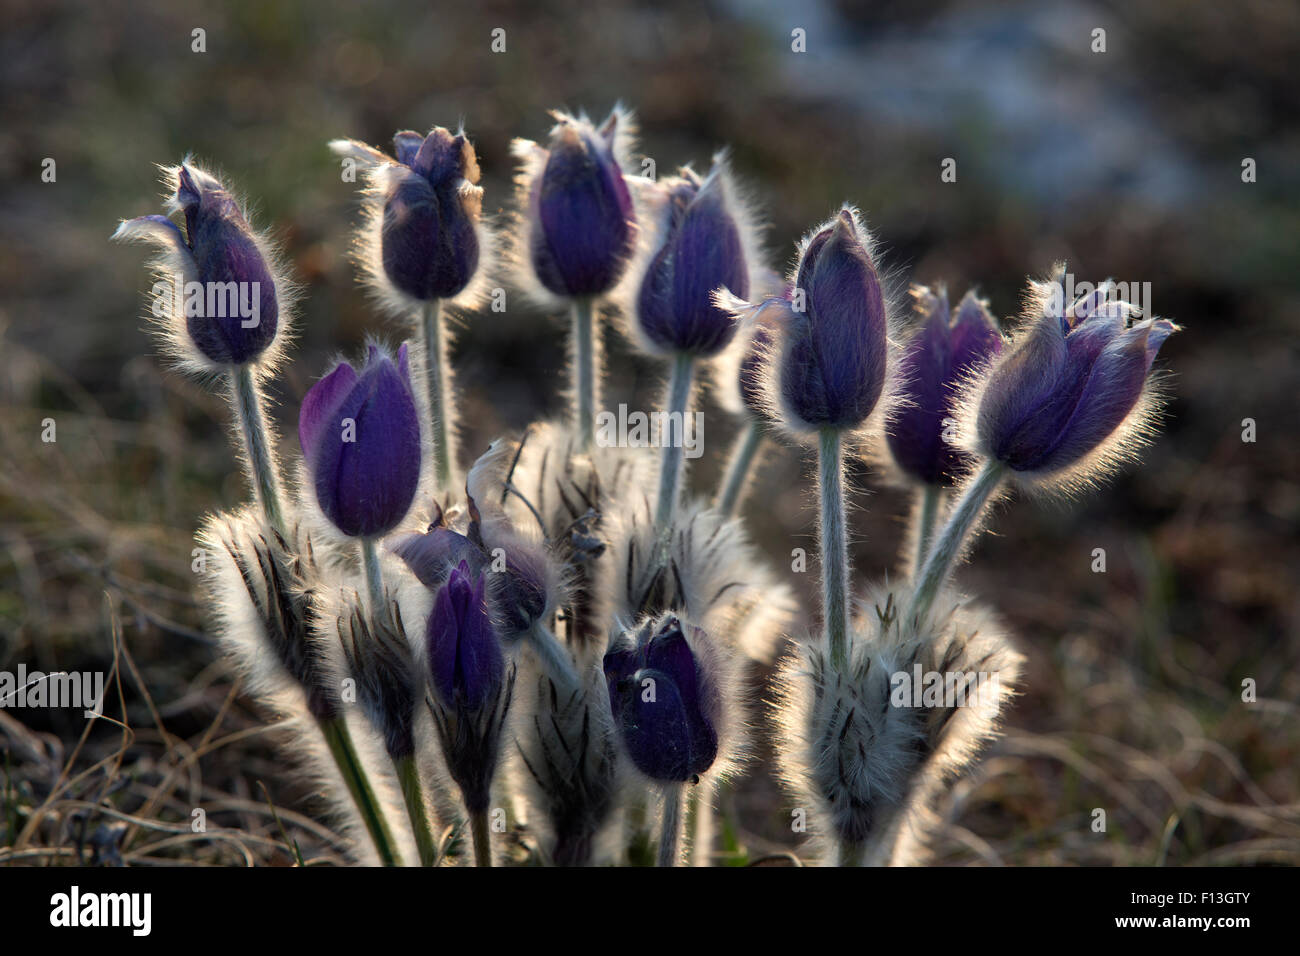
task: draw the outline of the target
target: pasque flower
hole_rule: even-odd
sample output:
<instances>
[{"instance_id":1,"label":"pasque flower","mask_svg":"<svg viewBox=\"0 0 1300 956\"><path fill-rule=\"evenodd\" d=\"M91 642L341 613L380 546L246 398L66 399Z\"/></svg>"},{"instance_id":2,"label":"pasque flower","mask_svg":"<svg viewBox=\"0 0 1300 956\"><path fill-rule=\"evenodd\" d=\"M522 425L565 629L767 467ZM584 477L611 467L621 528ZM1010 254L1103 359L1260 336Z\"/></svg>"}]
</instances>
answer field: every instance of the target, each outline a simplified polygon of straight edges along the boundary
<instances>
[{"instance_id":1,"label":"pasque flower","mask_svg":"<svg viewBox=\"0 0 1300 956\"><path fill-rule=\"evenodd\" d=\"M616 108L598 129L584 117L557 112L546 149L526 140L517 140L512 149L527 165L520 178L526 209L526 257L538 281L552 295L565 298L593 297L608 293L621 278L632 256L636 237L636 218L633 201L620 164L626 159L623 139L629 116Z\"/></svg>"},{"instance_id":2,"label":"pasque flower","mask_svg":"<svg viewBox=\"0 0 1300 956\"><path fill-rule=\"evenodd\" d=\"M904 350L899 369L902 402L887 430L888 446L897 465L911 480L930 485L948 484L966 468L967 457L944 437L953 420L957 391L967 377L1002 350L1002 338L986 304L971 291L964 296L955 312L950 315L946 293L921 287L915 293L923 321Z\"/></svg>"},{"instance_id":3,"label":"pasque flower","mask_svg":"<svg viewBox=\"0 0 1300 956\"><path fill-rule=\"evenodd\" d=\"M354 140L335 140L329 146L338 154L353 158L363 165L369 176L372 223L363 238L362 258L380 292L397 292L399 297L422 302L456 298L469 286L479 268L485 238L480 231L482 189L477 184L480 174L475 152L465 133L436 127L425 136L407 130L394 135L395 158Z\"/></svg>"},{"instance_id":4,"label":"pasque flower","mask_svg":"<svg viewBox=\"0 0 1300 956\"><path fill-rule=\"evenodd\" d=\"M673 783L689 782L710 769L718 753L718 724L722 703L717 685L710 678L705 660L691 645L677 616L669 614L624 633L603 658L613 719L632 763L643 773L657 781Z\"/></svg>"},{"instance_id":5,"label":"pasque flower","mask_svg":"<svg viewBox=\"0 0 1300 956\"><path fill-rule=\"evenodd\" d=\"M373 344L360 374L348 363L342 362L306 394L299 414L299 438L310 480L322 511L345 535L363 538L380 537L400 523L410 508L419 482L422 452L419 422L410 380L406 345L400 347L396 362Z\"/></svg>"},{"instance_id":6,"label":"pasque flower","mask_svg":"<svg viewBox=\"0 0 1300 956\"><path fill-rule=\"evenodd\" d=\"M151 215L122 222L114 234L114 240L150 242L162 249L160 264L164 280L160 295L170 298L169 310L155 303L155 314L163 321L165 334L174 348L195 365L215 369L255 362L274 341L281 323L281 284L277 279L269 247L251 228L238 201L217 178L188 161L164 171L169 190L168 210L184 212L185 230L165 215Z\"/></svg>"},{"instance_id":7,"label":"pasque flower","mask_svg":"<svg viewBox=\"0 0 1300 956\"><path fill-rule=\"evenodd\" d=\"M461 562L451 573L435 599L426 627L426 643L430 706L449 771L460 788L468 812L479 818L488 808L491 783L497 767L500 737L513 692L514 669L508 667L492 624L485 596L486 584L483 574L473 574L467 562ZM474 834L481 865L487 864L485 833Z\"/></svg>"},{"instance_id":8,"label":"pasque flower","mask_svg":"<svg viewBox=\"0 0 1300 956\"><path fill-rule=\"evenodd\" d=\"M750 295L750 267L746 253L752 243L746 233L750 230L747 213L734 195L725 155L717 156L711 173L703 180L687 167L679 176L659 184L665 209L657 247L640 282L635 305L636 327L647 345L655 351L710 357L723 350L736 334L737 324L733 314L715 303L715 293L720 289L742 300Z\"/></svg>"},{"instance_id":9,"label":"pasque flower","mask_svg":"<svg viewBox=\"0 0 1300 956\"><path fill-rule=\"evenodd\" d=\"M832 220L815 230L803 243L790 299L784 304L787 322L778 367L780 404L788 427L804 432L822 429L853 430L866 422L884 394L888 361L888 314L882 286L869 251L870 237L847 206Z\"/></svg>"},{"instance_id":10,"label":"pasque flower","mask_svg":"<svg viewBox=\"0 0 1300 956\"><path fill-rule=\"evenodd\" d=\"M1178 328L1169 320L1152 318L1134 321L1135 307L1115 299L1107 283L1065 307L1059 271L1054 280L1031 287L1029 324L997 361L969 401L974 418L974 451L1001 463L1026 480L1068 474L1093 464L1102 468L1125 455L1125 439L1142 430L1149 416L1148 375L1162 343Z\"/></svg>"},{"instance_id":11,"label":"pasque flower","mask_svg":"<svg viewBox=\"0 0 1300 956\"><path fill-rule=\"evenodd\" d=\"M498 639L493 629L485 597L486 581L483 574L474 574L467 561L461 561L452 571L437 595L428 622L426 636L431 687L439 702L446 708L463 706L472 710L482 709L495 700L504 681L505 661Z\"/></svg>"}]
</instances>

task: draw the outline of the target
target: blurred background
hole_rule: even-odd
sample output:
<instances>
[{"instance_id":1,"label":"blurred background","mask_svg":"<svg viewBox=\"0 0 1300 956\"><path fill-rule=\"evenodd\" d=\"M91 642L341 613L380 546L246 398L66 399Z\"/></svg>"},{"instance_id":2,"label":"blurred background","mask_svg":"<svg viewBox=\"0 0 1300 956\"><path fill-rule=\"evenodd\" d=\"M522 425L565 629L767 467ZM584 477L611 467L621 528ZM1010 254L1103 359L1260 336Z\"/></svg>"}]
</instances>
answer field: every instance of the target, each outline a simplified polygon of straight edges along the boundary
<instances>
[{"instance_id":1,"label":"blurred background","mask_svg":"<svg viewBox=\"0 0 1300 956\"><path fill-rule=\"evenodd\" d=\"M156 166L192 154L223 171L285 248L303 292L297 350L273 392L283 432L292 436L298 401L332 355L383 329L346 256L359 208L325 142L344 135L387 147L395 130L465 123L481 158L486 211L510 209L513 137L542 138L553 106L603 115L618 99L634 110L661 175L728 145L766 220L770 266L785 271L801 233L849 199L867 214L894 284L946 282L954 296L977 284L999 316L1015 317L1026 278L1065 258L1077 278L1149 283L1153 310L1185 326L1161 351L1171 397L1163 432L1138 467L1074 504L1015 500L958 577L1002 611L1030 663L1005 736L943 804L937 860L947 863L1183 865L1300 862L1300 483L1297 238L1300 233L1300 6L1286 0L1214 3L744 2L737 0L519 3L155 2L78 5L0 0L0 209L0 669L112 671L107 712L131 729L65 711L0 709L0 862L291 862L287 838L323 861L338 850L209 641L192 594L191 538L202 512L236 505L247 493L226 441L220 398L163 368L144 323L144 251L107 242L118 220L160 211ZM565 324L511 299L509 312L467 315L454 352L470 449L560 410ZM778 567L815 539L808 457L790 447L770 454L747 506L756 538ZM794 846L788 807L761 758L730 799L727 843L737 861ZM853 559L861 577L877 577L897 561L909 497L856 466ZM664 372L610 332L611 402L648 408ZM713 488L735 422L706 402L706 456L690 477L703 492ZM238 827L251 836L238 847L188 833L190 807L204 805L211 825ZM790 575L813 609L813 575ZM1094 548L1106 549L1107 573L1091 572ZM1089 828L1097 807L1107 809L1107 833ZM940 181L944 159L956 159L956 183ZM41 442L45 418L57 421L57 442ZM506 52L491 52L493 29L505 29Z\"/></svg>"}]
</instances>

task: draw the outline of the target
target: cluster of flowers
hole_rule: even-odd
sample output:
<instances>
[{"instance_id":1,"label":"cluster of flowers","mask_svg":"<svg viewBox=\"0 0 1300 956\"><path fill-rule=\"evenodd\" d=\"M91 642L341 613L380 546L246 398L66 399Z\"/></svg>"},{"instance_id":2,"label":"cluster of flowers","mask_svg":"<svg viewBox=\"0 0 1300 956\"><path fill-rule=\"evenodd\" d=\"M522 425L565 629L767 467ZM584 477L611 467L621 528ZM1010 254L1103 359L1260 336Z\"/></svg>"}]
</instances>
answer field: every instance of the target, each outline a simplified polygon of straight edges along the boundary
<instances>
[{"instance_id":1,"label":"cluster of flowers","mask_svg":"<svg viewBox=\"0 0 1300 956\"><path fill-rule=\"evenodd\" d=\"M743 691L755 663L772 663L790 639L770 720L783 771L831 863L885 863L912 860L934 792L992 735L1021 663L993 614L952 589L950 573L1001 488L1078 489L1126 459L1153 421L1152 360L1173 324L1135 316L1104 287L1073 303L1060 302L1058 276L1032 286L1021 331L1005 340L985 303L969 292L952 313L944 291L914 290L919 321L906 337L879 276L869 233L850 206L807 233L788 281L763 270L754 218L721 152L703 177L688 167L657 182L632 174L630 117L617 108L602 125L560 113L545 145L520 140L517 215L496 236L483 220L477 156L464 132L397 133L392 157L354 140L329 145L365 174L367 215L356 248L363 274L385 309L411 322L412 344L370 345L360 366L341 361L303 397L297 422L301 459L287 468L265 414L262 388L282 362L294 294L273 251L220 180L188 161L165 171L170 214L123 221L115 237L154 243L164 281L253 290L256 317L174 301L153 310L169 350L183 366L226 383L254 502L205 519L198 538L214 563L202 583L214 626L261 699L296 732L285 750L318 778L361 862L636 862L638 848L655 847L660 865L711 860L711 824L721 785L746 761L752 729L765 723ZM571 414L495 443L461 475L445 306L472 311L501 272L543 307L571 313ZM602 376L600 315L611 305L638 344L669 366L664 411L684 418L706 373L744 424L713 502L684 493L682 446L608 448L594 439ZM760 451L780 434L817 443L823 600L821 633L796 635L793 593L758 556L736 514ZM918 489L909 567L891 583L850 590L842 458L876 448L884 434L894 474ZM895 675L912 671L999 679L972 707L950 700L898 701Z\"/></svg>"}]
</instances>

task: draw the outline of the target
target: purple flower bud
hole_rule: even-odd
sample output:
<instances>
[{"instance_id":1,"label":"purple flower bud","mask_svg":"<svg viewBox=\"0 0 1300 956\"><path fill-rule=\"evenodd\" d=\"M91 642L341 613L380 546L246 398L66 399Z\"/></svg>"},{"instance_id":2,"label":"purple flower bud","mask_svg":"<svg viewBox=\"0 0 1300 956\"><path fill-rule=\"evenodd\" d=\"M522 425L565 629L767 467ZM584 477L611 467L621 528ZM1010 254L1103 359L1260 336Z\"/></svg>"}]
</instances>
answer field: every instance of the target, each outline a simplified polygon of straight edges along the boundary
<instances>
[{"instance_id":1,"label":"purple flower bud","mask_svg":"<svg viewBox=\"0 0 1300 956\"><path fill-rule=\"evenodd\" d=\"M713 292L722 288L741 300L749 297L750 281L745 244L734 202L728 194L725 160L719 159L709 177L702 184L697 175L688 169L678 178L660 185L666 193L667 217L661 244L642 279L636 303L636 317L641 331L653 346L666 351L711 356L723 350L735 334L737 325L733 314L716 306Z\"/></svg>"},{"instance_id":2,"label":"purple flower bud","mask_svg":"<svg viewBox=\"0 0 1300 956\"><path fill-rule=\"evenodd\" d=\"M618 123L624 118L616 109L598 131L584 119L559 114L546 151L544 166L528 187L529 258L540 283L554 295L566 297L585 297L605 294L619 281L632 255L636 230L633 202L614 150Z\"/></svg>"},{"instance_id":3,"label":"purple flower bud","mask_svg":"<svg viewBox=\"0 0 1300 956\"><path fill-rule=\"evenodd\" d=\"M304 458L322 511L345 535L377 538L400 523L411 507L419 481L422 449L417 411L410 380L406 345L401 346L396 363L372 344L360 375L346 361L315 385L304 398L299 416L299 436Z\"/></svg>"},{"instance_id":4,"label":"purple flower bud","mask_svg":"<svg viewBox=\"0 0 1300 956\"><path fill-rule=\"evenodd\" d=\"M1143 394L1150 369L1161 344L1178 328L1165 319L1149 319L1128 325L1134 307L1110 298L1108 288L1080 298L1067 309L1062 307L1059 282L1038 286L1041 314L993 366L979 399L976 423L978 450L1021 473L1044 474L1060 471L1080 462L1120 429L1133 412Z\"/></svg>"},{"instance_id":5,"label":"purple flower bud","mask_svg":"<svg viewBox=\"0 0 1300 956\"><path fill-rule=\"evenodd\" d=\"M177 283L172 314L185 316L185 335L207 361L220 365L241 365L257 359L274 341L280 323L275 276L262 243L250 227L239 204L215 177L187 163L169 171L174 178L173 208L185 212L185 233L168 218L156 215L123 222L113 238L146 241L159 245L167 252L166 267L174 273L166 278Z\"/></svg>"},{"instance_id":6,"label":"purple flower bud","mask_svg":"<svg viewBox=\"0 0 1300 956\"><path fill-rule=\"evenodd\" d=\"M467 561L462 561L452 572L436 597L428 621L426 636L431 687L440 705L450 711L466 708L471 711L483 710L494 704L501 690L505 675L505 660L497 636L493 629L485 597L486 581L483 575L474 576Z\"/></svg>"},{"instance_id":7,"label":"purple flower bud","mask_svg":"<svg viewBox=\"0 0 1300 956\"><path fill-rule=\"evenodd\" d=\"M464 134L436 127L422 140L417 133L405 132L395 135L396 156L402 168L389 176L381 230L381 249L384 272L396 288L413 298L424 301L454 297L467 287L479 264L480 251L477 227L481 209L481 190L474 185L480 176L474 150Z\"/></svg>"},{"instance_id":8,"label":"purple flower bud","mask_svg":"<svg viewBox=\"0 0 1300 956\"><path fill-rule=\"evenodd\" d=\"M637 632L627 631L604 657L604 669L608 686L612 715L633 764L653 780L687 782L708 770L718 754L718 737L716 728L721 702L716 686L709 680L675 616L669 614L658 621L649 621Z\"/></svg>"},{"instance_id":9,"label":"purple flower bud","mask_svg":"<svg viewBox=\"0 0 1300 956\"><path fill-rule=\"evenodd\" d=\"M992 315L972 291L967 293L951 317L946 294L922 289L918 293L918 308L926 318L905 349L899 371L905 401L889 427L887 438L892 455L901 469L915 480L932 485L949 484L964 469L969 458L943 437L953 419L956 393L967 376L1002 350L1002 339Z\"/></svg>"},{"instance_id":10,"label":"purple flower bud","mask_svg":"<svg viewBox=\"0 0 1300 956\"><path fill-rule=\"evenodd\" d=\"M780 363L780 395L791 425L804 430L828 428L851 429L863 424L875 409L884 389L887 364L887 313L881 284L854 214L847 208L806 241L797 269Z\"/></svg>"}]
</instances>

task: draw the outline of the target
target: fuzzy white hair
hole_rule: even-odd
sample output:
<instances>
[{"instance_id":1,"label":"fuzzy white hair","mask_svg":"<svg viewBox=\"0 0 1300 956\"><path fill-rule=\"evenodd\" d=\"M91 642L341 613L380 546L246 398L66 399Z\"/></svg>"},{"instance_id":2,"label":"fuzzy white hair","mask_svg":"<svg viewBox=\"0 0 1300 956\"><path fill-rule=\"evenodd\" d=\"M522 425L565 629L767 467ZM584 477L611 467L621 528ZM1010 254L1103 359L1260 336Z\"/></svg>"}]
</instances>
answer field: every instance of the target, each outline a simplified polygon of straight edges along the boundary
<instances>
[{"instance_id":1,"label":"fuzzy white hair","mask_svg":"<svg viewBox=\"0 0 1300 956\"><path fill-rule=\"evenodd\" d=\"M821 641L811 640L782 663L773 715L778 727L778 756L786 785L806 809L828 859L844 862L888 862L901 827L919 828L935 789L967 767L984 744L994 737L1002 713L1014 691L1024 659L1011 645L996 615L949 589L937 598L931 626L921 633L898 612L909 603L911 585L876 584L860 604L843 665L834 662ZM919 666L923 672L957 676L964 681L972 674L994 674L997 680L979 687L972 705L901 706L893 699L897 676Z\"/></svg>"}]
</instances>

